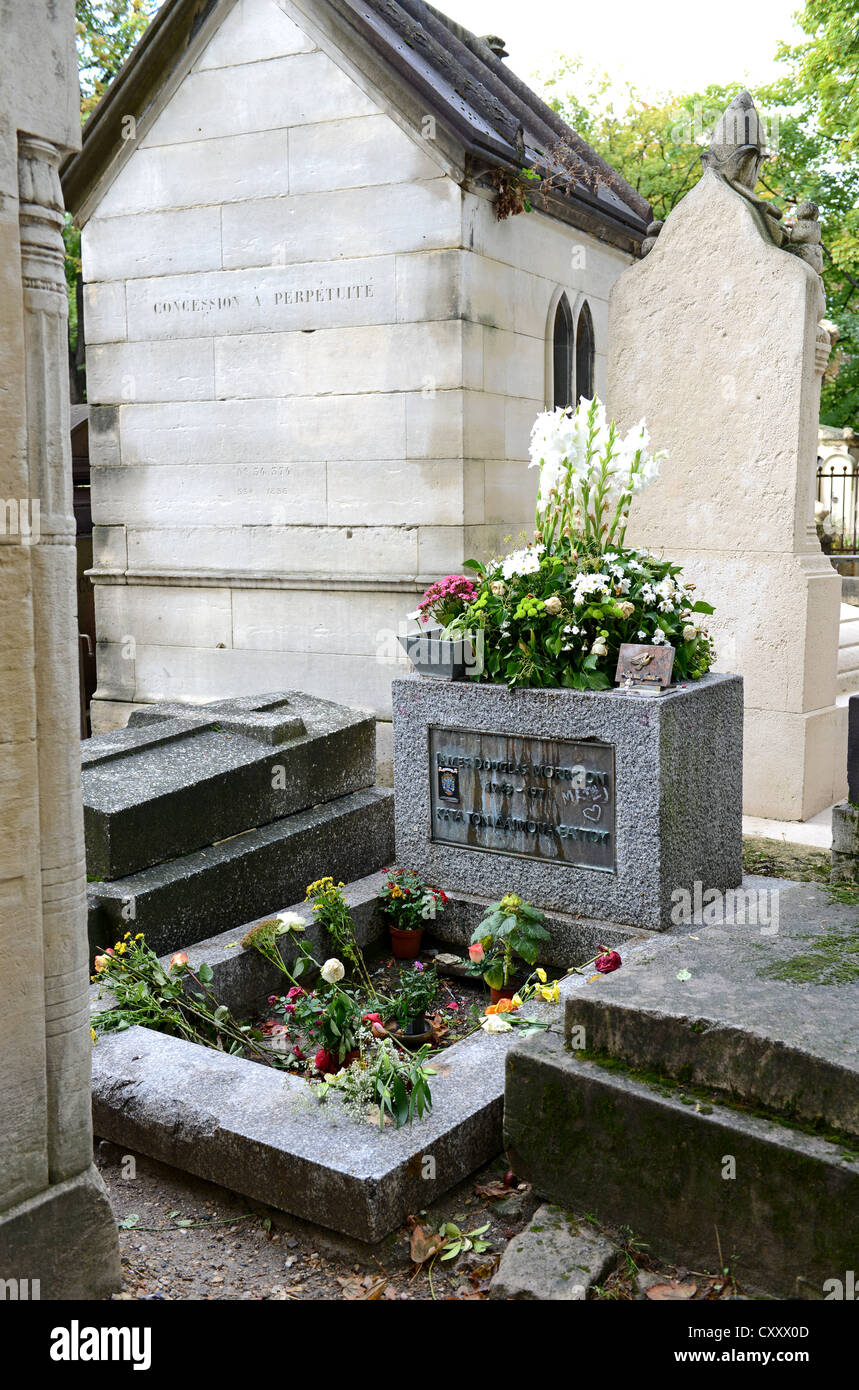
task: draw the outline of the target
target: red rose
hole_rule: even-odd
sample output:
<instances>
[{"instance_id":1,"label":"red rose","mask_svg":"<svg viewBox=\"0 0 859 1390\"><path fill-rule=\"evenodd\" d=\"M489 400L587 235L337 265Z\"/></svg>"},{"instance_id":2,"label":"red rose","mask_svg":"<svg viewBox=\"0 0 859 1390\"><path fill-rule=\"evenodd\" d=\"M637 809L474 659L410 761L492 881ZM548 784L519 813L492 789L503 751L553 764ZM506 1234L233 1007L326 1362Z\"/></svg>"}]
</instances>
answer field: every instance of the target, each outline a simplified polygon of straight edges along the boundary
<instances>
[{"instance_id":1,"label":"red rose","mask_svg":"<svg viewBox=\"0 0 859 1390\"><path fill-rule=\"evenodd\" d=\"M374 1012L363 1015L363 1021L373 1023L381 1023L382 1021L380 1014Z\"/></svg>"},{"instance_id":2,"label":"red rose","mask_svg":"<svg viewBox=\"0 0 859 1390\"><path fill-rule=\"evenodd\" d=\"M324 1048L320 1048L315 1055L314 1063L316 1070L323 1074L335 1071L335 1064L334 1059L328 1050Z\"/></svg>"},{"instance_id":3,"label":"red rose","mask_svg":"<svg viewBox=\"0 0 859 1390\"><path fill-rule=\"evenodd\" d=\"M621 958L617 951L609 950L600 944L601 955L597 957L594 963L596 969L599 973L606 974L611 973L620 967L622 963Z\"/></svg>"}]
</instances>

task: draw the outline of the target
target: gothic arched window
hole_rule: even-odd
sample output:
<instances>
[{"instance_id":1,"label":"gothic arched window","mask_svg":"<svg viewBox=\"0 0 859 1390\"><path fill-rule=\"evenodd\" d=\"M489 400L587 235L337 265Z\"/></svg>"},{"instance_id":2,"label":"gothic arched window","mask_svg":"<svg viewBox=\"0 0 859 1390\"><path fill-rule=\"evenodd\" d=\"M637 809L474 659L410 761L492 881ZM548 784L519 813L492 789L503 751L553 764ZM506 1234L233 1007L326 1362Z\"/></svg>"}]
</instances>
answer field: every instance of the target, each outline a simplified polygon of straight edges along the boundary
<instances>
[{"instance_id":1,"label":"gothic arched window","mask_svg":"<svg viewBox=\"0 0 859 1390\"><path fill-rule=\"evenodd\" d=\"M553 330L553 404L555 408L571 406L573 390L574 338L572 312L566 294L562 294L556 309Z\"/></svg>"},{"instance_id":2,"label":"gothic arched window","mask_svg":"<svg viewBox=\"0 0 859 1390\"><path fill-rule=\"evenodd\" d=\"M582 305L578 318L575 345L575 391L576 405L581 398L592 399L594 394L594 335L592 317L586 300Z\"/></svg>"}]
</instances>

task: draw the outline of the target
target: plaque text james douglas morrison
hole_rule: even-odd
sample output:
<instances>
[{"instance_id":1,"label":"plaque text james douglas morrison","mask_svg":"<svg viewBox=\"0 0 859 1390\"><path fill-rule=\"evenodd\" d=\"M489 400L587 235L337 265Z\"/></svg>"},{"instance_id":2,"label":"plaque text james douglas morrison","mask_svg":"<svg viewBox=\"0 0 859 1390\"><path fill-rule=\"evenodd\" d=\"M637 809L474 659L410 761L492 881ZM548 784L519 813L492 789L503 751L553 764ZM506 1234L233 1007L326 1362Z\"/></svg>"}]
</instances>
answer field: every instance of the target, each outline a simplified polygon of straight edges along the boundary
<instances>
[{"instance_id":1,"label":"plaque text james douglas morrison","mask_svg":"<svg viewBox=\"0 0 859 1390\"><path fill-rule=\"evenodd\" d=\"M480 850L522 856L609 872L615 871L614 745L594 740L570 741L519 737L441 728L430 728L430 755L432 840Z\"/></svg>"}]
</instances>

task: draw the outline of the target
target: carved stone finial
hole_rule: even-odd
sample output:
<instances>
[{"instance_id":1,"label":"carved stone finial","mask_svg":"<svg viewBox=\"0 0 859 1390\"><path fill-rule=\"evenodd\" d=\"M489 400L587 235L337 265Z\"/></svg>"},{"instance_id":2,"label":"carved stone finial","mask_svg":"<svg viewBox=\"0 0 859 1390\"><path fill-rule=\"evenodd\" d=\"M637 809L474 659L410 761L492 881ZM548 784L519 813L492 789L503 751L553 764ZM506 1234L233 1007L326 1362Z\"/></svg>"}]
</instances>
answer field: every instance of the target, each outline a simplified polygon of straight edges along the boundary
<instances>
[{"instance_id":1,"label":"carved stone finial","mask_svg":"<svg viewBox=\"0 0 859 1390\"><path fill-rule=\"evenodd\" d=\"M503 38L492 34L483 35L483 40L497 58L503 59L509 56Z\"/></svg>"},{"instance_id":2,"label":"carved stone finial","mask_svg":"<svg viewBox=\"0 0 859 1390\"><path fill-rule=\"evenodd\" d=\"M781 225L782 213L773 202L756 195L755 190L763 163L772 156L766 145L764 128L749 92L743 91L733 99L714 126L710 143L701 155L704 168L726 183L752 206L765 233L776 245L803 260L820 274L823 264L817 205L809 201L800 203L788 226ZM663 224L654 221L648 228L641 250L642 257L652 250Z\"/></svg>"}]
</instances>

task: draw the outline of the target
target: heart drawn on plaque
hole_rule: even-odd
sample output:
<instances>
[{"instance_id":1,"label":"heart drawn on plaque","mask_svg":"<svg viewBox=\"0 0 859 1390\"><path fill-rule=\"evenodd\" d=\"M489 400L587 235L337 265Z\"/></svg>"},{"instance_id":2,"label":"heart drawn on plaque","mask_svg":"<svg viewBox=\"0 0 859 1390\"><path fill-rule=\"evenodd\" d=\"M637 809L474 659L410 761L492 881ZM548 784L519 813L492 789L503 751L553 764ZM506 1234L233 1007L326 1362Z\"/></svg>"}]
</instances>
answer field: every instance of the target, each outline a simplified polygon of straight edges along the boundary
<instances>
[{"instance_id":1,"label":"heart drawn on plaque","mask_svg":"<svg viewBox=\"0 0 859 1390\"><path fill-rule=\"evenodd\" d=\"M601 819L602 809L602 805L593 805L593 806L583 808L583 814L585 818L593 823L597 822Z\"/></svg>"}]
</instances>

